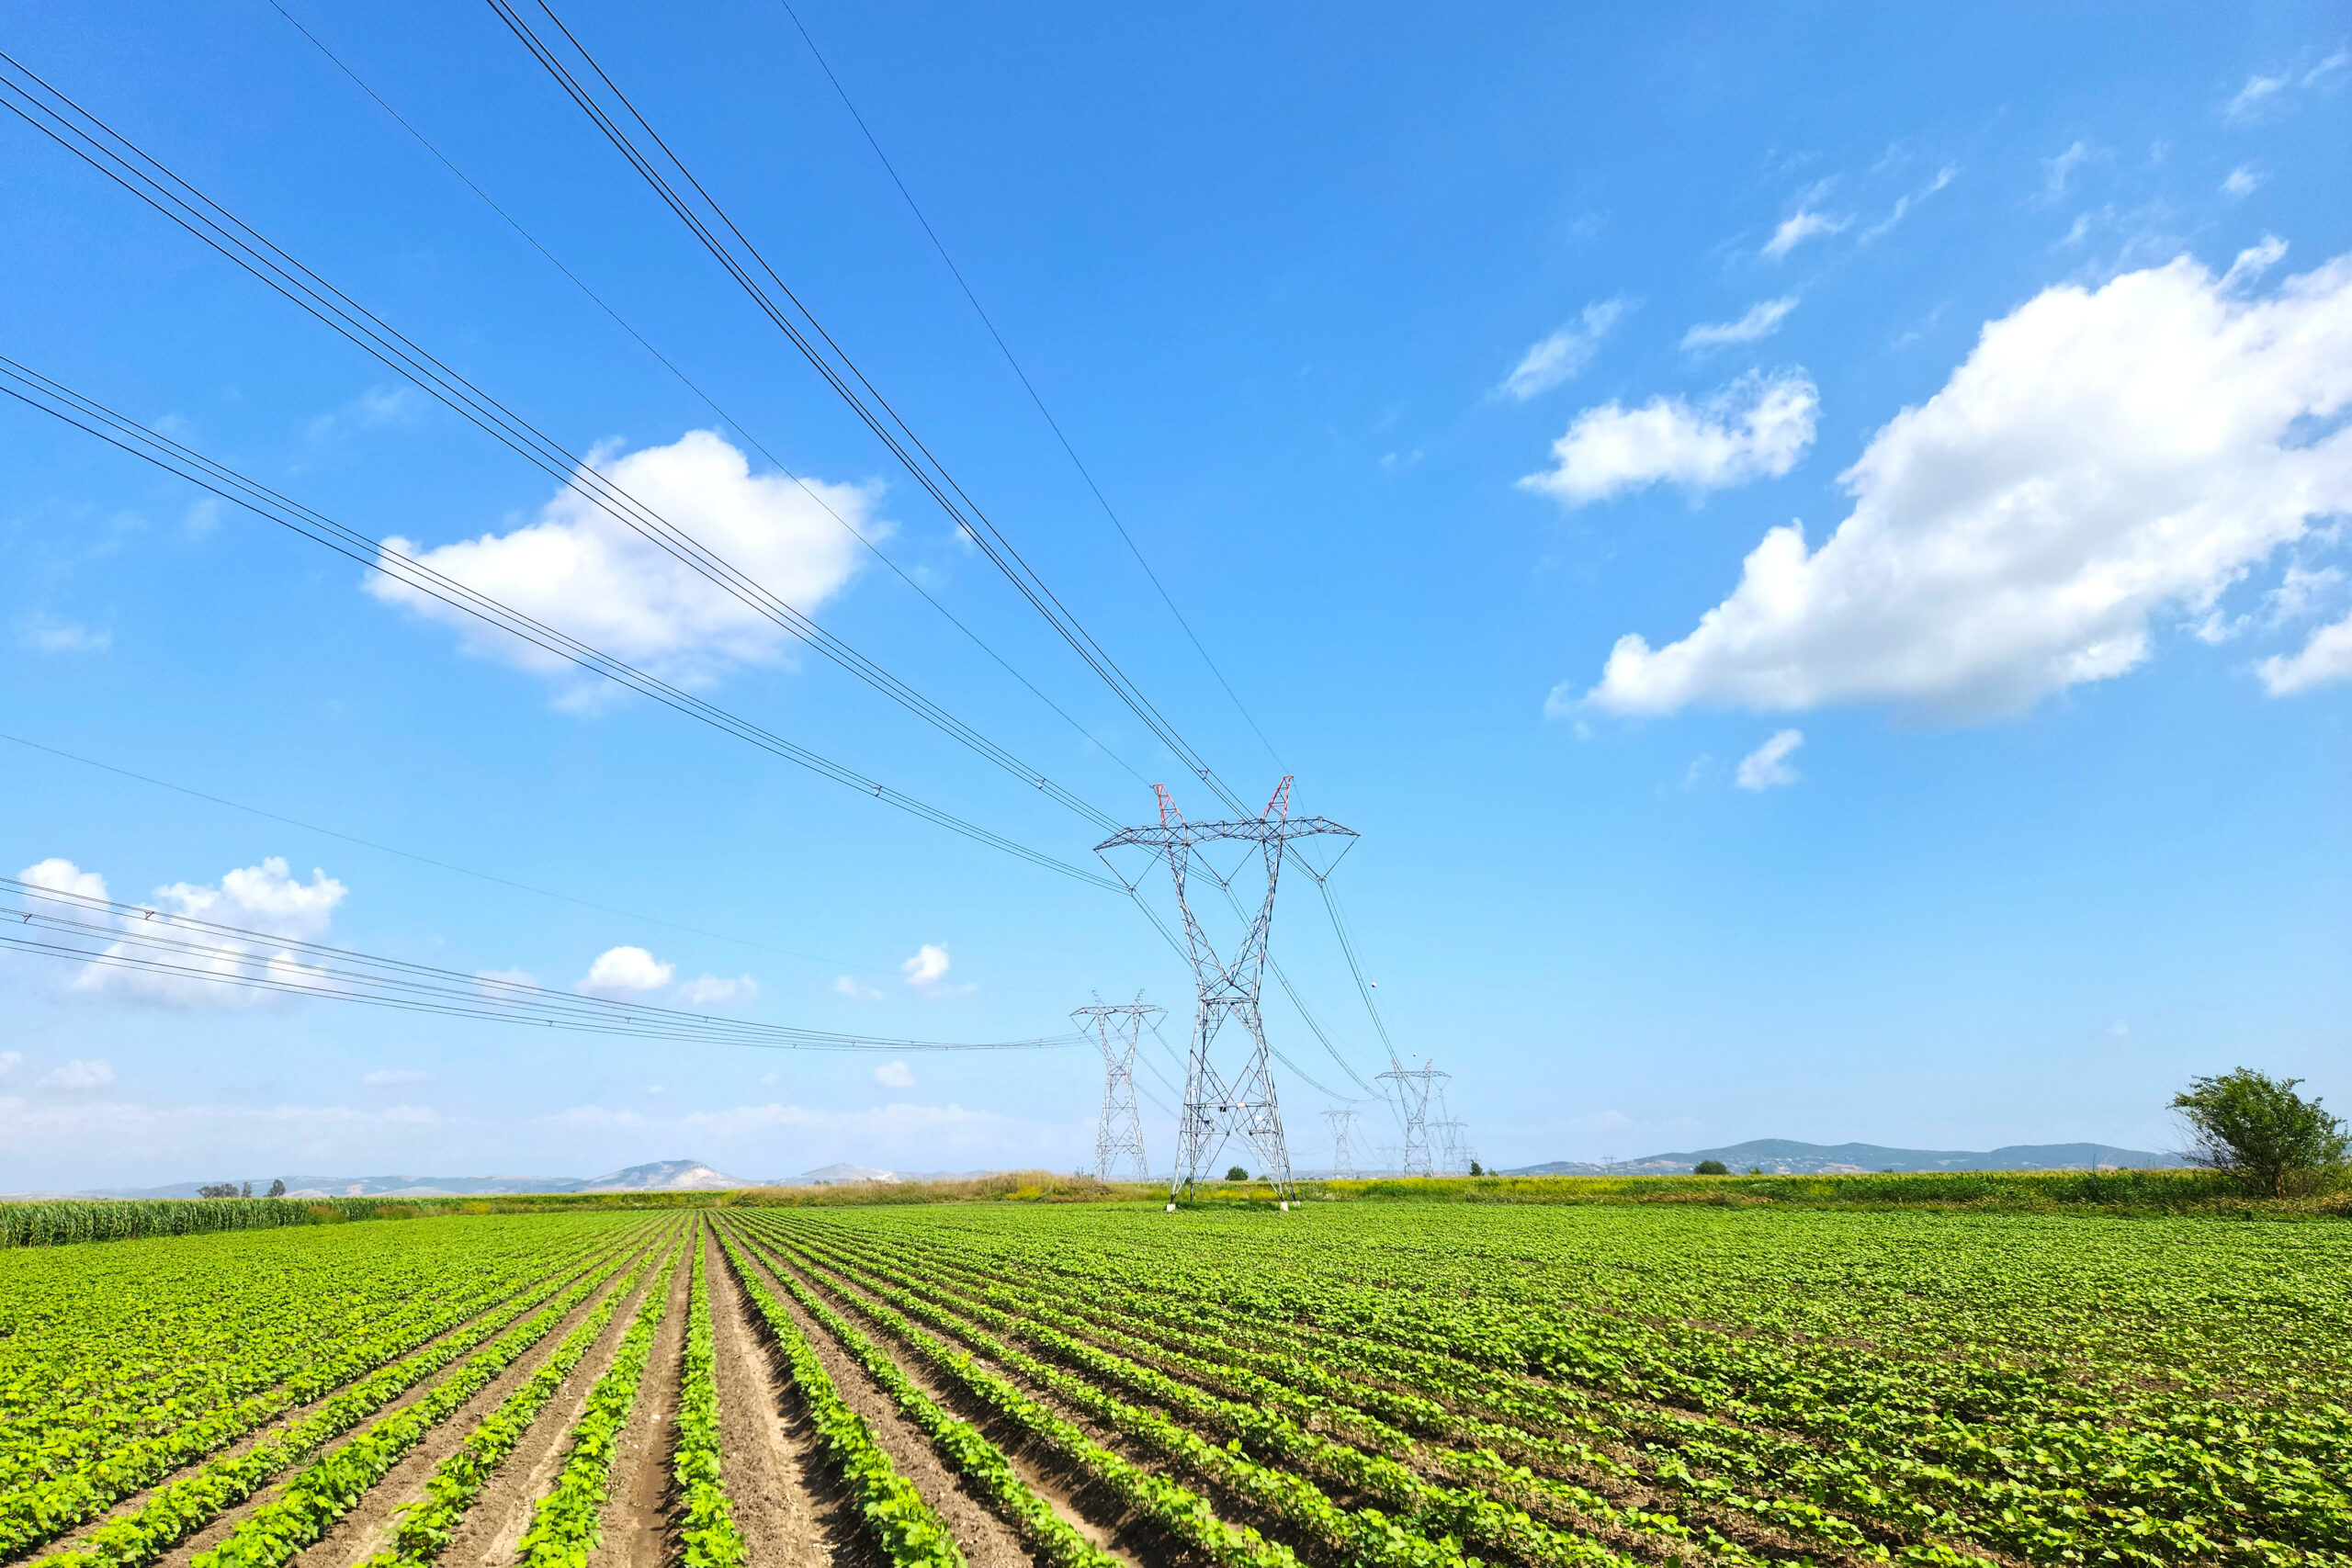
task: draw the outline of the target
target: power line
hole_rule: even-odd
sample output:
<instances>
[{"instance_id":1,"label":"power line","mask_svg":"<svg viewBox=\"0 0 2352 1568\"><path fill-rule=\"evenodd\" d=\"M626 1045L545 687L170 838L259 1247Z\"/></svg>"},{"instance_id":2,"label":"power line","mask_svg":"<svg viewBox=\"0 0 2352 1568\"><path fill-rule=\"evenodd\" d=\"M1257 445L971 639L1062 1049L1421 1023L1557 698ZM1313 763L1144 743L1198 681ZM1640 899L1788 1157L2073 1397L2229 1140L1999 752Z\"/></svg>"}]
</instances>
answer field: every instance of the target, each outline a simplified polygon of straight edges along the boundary
<instances>
[{"instance_id":1,"label":"power line","mask_svg":"<svg viewBox=\"0 0 2352 1568\"><path fill-rule=\"evenodd\" d=\"M820 323L545 0L538 6L618 107L616 113L506 0L488 0L492 8L565 92L868 429L1077 654L1201 782L1238 812L1247 808L1055 593ZM634 122L693 193L691 199L632 138L620 117ZM775 287L773 294L754 275L754 268Z\"/></svg>"},{"instance_id":2,"label":"power line","mask_svg":"<svg viewBox=\"0 0 2352 1568\"><path fill-rule=\"evenodd\" d=\"M836 74L788 0L778 1L881 165L1048 427L1187 638L1278 767L1289 769L1177 605L1013 353Z\"/></svg>"},{"instance_id":3,"label":"power line","mask_svg":"<svg viewBox=\"0 0 2352 1568\"><path fill-rule=\"evenodd\" d=\"M587 463L578 462L556 442L313 272L12 57L0 52L0 103L345 338L745 606L811 646L840 667L988 761L1102 828L1116 827L1114 820L912 688L728 562Z\"/></svg>"},{"instance_id":4,"label":"power line","mask_svg":"<svg viewBox=\"0 0 2352 1568\"><path fill-rule=\"evenodd\" d=\"M647 1004L550 990L510 977L466 973L229 925L0 875L0 886L26 900L16 926L0 926L0 946L177 981L227 985L247 989L636 1038L791 1049L853 1051L988 1051L1047 1049L1084 1043L1080 1034L971 1044L888 1038L730 1020ZM34 932L59 940L34 941Z\"/></svg>"},{"instance_id":5,"label":"power line","mask_svg":"<svg viewBox=\"0 0 2352 1568\"><path fill-rule=\"evenodd\" d=\"M185 446L1 355L0 391L383 575L755 746L949 830L1106 891L1121 891L1123 885L971 822L822 756L555 629Z\"/></svg>"},{"instance_id":6,"label":"power line","mask_svg":"<svg viewBox=\"0 0 2352 1568\"><path fill-rule=\"evenodd\" d=\"M799 475L537 239L314 33L276 0L269 0L274 9L333 65L559 273L721 421L797 485L861 546L1046 707L1140 783L1148 783L1142 774L1033 682L868 536L840 515L821 491Z\"/></svg>"}]
</instances>

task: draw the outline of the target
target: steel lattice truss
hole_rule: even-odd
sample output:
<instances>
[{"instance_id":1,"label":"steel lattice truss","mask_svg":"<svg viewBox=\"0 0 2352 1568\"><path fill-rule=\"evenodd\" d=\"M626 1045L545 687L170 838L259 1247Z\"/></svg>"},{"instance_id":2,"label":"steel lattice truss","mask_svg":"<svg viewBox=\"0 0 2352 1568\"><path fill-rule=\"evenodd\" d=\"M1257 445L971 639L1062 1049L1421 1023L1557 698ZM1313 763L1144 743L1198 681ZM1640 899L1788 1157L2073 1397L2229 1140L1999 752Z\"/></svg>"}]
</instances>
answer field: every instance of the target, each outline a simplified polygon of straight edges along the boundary
<instances>
[{"instance_id":1,"label":"steel lattice truss","mask_svg":"<svg viewBox=\"0 0 2352 1568\"><path fill-rule=\"evenodd\" d=\"M1184 953L1194 972L1197 1000L1170 1199L1191 1189L1215 1163L1228 1138L1238 1134L1254 1150L1264 1174L1285 1201L1295 1194L1260 1005L1260 992L1279 875L1289 840L1320 835L1356 836L1352 830L1324 818L1291 818L1288 813L1292 778L1285 776L1259 818L1200 823L1185 822L1163 786L1157 785L1160 822L1123 830L1095 847L1117 873L1106 852L1138 847L1168 863L1182 923ZM1256 844L1266 877L1264 899L1229 957L1218 954L1188 902L1188 881L1195 872L1229 889L1230 880L1199 854L1204 844L1237 841ZM1212 1060L1212 1046L1228 1021L1238 1022L1249 1040L1241 1060L1224 1072ZM1123 875L1132 893L1140 884Z\"/></svg>"},{"instance_id":2,"label":"steel lattice truss","mask_svg":"<svg viewBox=\"0 0 2352 1568\"><path fill-rule=\"evenodd\" d=\"M1105 1088L1098 1132L1095 1177L1104 1181L1124 1164L1132 1164L1137 1180L1150 1180L1136 1098L1133 1069L1143 1027L1166 1010L1142 1003L1140 992L1134 1003L1111 1005L1100 1003L1073 1010L1069 1017L1099 1044L1105 1061Z\"/></svg>"},{"instance_id":3,"label":"steel lattice truss","mask_svg":"<svg viewBox=\"0 0 2352 1568\"><path fill-rule=\"evenodd\" d=\"M1352 1145L1353 1133L1359 1115L1352 1108L1341 1107L1324 1110L1323 1114L1331 1126L1334 1143L1334 1155L1331 1175L1334 1179L1352 1179L1356 1175Z\"/></svg>"},{"instance_id":4,"label":"steel lattice truss","mask_svg":"<svg viewBox=\"0 0 2352 1568\"><path fill-rule=\"evenodd\" d=\"M1428 1111L1429 1103L1439 1081L1451 1076L1427 1064L1414 1070L1396 1066L1378 1075L1379 1078L1396 1081L1396 1101L1404 1128L1405 1139L1400 1169L1406 1177L1436 1175L1435 1157L1430 1142Z\"/></svg>"}]
</instances>

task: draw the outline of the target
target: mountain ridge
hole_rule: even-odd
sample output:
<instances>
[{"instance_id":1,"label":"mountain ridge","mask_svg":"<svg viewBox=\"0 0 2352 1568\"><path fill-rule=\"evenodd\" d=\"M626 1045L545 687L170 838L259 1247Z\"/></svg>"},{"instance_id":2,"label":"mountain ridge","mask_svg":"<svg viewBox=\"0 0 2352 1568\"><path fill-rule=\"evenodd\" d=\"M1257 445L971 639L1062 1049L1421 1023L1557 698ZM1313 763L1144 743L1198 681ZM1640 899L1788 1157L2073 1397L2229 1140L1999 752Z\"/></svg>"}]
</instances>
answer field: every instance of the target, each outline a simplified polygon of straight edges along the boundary
<instances>
[{"instance_id":1,"label":"mountain ridge","mask_svg":"<svg viewBox=\"0 0 2352 1568\"><path fill-rule=\"evenodd\" d=\"M2089 1143L2008 1145L1988 1151L1925 1150L1852 1143L1826 1146L1786 1139L1757 1139L1727 1147L1664 1153L1630 1160L1596 1162L1555 1161L1499 1170L1502 1175L1566 1175L1686 1174L1702 1159L1718 1159L1738 1174L1758 1167L1764 1174L1850 1174L1887 1171L1918 1173L1937 1171L2132 1168L2170 1168L2184 1164L2180 1156Z\"/></svg>"}]
</instances>

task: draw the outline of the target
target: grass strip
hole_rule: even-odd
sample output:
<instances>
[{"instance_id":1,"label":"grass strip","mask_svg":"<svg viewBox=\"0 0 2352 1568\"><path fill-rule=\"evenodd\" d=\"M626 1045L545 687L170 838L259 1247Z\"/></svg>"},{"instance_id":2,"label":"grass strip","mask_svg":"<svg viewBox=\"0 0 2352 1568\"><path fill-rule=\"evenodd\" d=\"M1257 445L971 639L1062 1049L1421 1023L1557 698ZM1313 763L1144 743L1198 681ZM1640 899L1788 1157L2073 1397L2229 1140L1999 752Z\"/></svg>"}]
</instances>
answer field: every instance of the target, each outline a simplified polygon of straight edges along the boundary
<instances>
[{"instance_id":1,"label":"grass strip","mask_svg":"<svg viewBox=\"0 0 2352 1568\"><path fill-rule=\"evenodd\" d=\"M688 1330L673 1471L684 1517L680 1531L684 1568L741 1568L749 1557L745 1541L734 1521L724 1483L714 1335L706 1273L707 1243L699 1229L693 1241Z\"/></svg>"},{"instance_id":2,"label":"grass strip","mask_svg":"<svg viewBox=\"0 0 2352 1568\"><path fill-rule=\"evenodd\" d=\"M721 1241L734 1267L734 1273L785 1353L794 1380L809 1409L827 1454L840 1472L864 1520L895 1568L965 1568L965 1559L945 1525L879 1448L865 1420L841 1400L822 1365L790 1314L745 1264L731 1237L722 1233Z\"/></svg>"},{"instance_id":3,"label":"grass strip","mask_svg":"<svg viewBox=\"0 0 2352 1568\"><path fill-rule=\"evenodd\" d=\"M1016 1473L1004 1454L971 1424L949 1414L914 1384L881 1346L834 1312L787 1270L774 1275L786 1290L840 1342L949 1462L1044 1561L1067 1568L1115 1568L1120 1560L1097 1547L1066 1521Z\"/></svg>"},{"instance_id":4,"label":"grass strip","mask_svg":"<svg viewBox=\"0 0 2352 1568\"><path fill-rule=\"evenodd\" d=\"M240 1455L216 1461L189 1476L162 1487L142 1506L101 1526L76 1546L36 1559L30 1568L142 1568L230 1506L233 1506L420 1382L459 1357L561 1287L560 1276L403 1361L387 1367L339 1394L310 1416ZM602 1258L589 1268L609 1271L610 1262Z\"/></svg>"},{"instance_id":5,"label":"grass strip","mask_svg":"<svg viewBox=\"0 0 2352 1568\"><path fill-rule=\"evenodd\" d=\"M670 1278L677 1253L665 1254L616 1352L614 1363L590 1390L583 1414L572 1429L571 1450L552 1492L539 1502L520 1543L520 1562L531 1568L582 1568L602 1537L602 1517L618 1438L634 1406L653 1341L667 1307Z\"/></svg>"}]
</instances>

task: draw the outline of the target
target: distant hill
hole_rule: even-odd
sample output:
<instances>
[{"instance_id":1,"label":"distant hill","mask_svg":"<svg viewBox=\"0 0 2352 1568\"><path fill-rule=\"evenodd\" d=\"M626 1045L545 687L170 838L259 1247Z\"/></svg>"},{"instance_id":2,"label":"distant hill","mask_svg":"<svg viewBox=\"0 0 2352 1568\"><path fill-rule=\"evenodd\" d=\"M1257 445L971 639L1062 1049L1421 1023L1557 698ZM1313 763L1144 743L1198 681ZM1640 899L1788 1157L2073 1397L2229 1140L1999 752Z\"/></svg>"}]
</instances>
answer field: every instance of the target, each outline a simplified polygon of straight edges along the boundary
<instances>
[{"instance_id":1,"label":"distant hill","mask_svg":"<svg viewBox=\"0 0 2352 1568\"><path fill-rule=\"evenodd\" d=\"M489 1196L539 1193L656 1191L664 1190L724 1190L749 1187L755 1183L721 1173L699 1160L680 1159L635 1166L595 1178L456 1177L331 1177L291 1175L284 1177L289 1197L401 1196ZM192 1181L141 1190L104 1190L78 1194L84 1196L143 1199L198 1197L202 1183ZM255 1193L266 1192L272 1178L265 1176L254 1180Z\"/></svg>"},{"instance_id":2,"label":"distant hill","mask_svg":"<svg viewBox=\"0 0 2352 1568\"><path fill-rule=\"evenodd\" d=\"M2184 1163L2178 1156L2086 1143L2007 1146L1987 1152L1905 1149L1855 1143L1826 1146L1783 1139L1759 1139L1727 1147L1668 1153L1619 1162L1557 1161L1501 1171L1506 1175L1688 1174L1700 1161L1715 1158L1738 1174L1756 1167L1768 1174L1830 1174L1894 1171L1900 1173L1944 1171L2130 1168L2169 1168Z\"/></svg>"}]
</instances>

